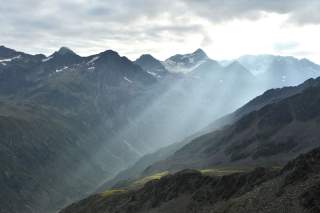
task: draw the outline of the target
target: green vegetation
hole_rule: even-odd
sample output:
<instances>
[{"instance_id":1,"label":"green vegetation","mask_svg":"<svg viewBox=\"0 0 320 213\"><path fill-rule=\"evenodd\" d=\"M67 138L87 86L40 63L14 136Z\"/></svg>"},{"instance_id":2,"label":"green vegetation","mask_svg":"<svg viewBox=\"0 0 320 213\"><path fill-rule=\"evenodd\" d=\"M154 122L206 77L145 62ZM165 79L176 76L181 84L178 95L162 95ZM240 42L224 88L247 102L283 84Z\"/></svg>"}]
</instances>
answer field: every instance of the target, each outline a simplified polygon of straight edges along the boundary
<instances>
[{"instance_id":1,"label":"green vegetation","mask_svg":"<svg viewBox=\"0 0 320 213\"><path fill-rule=\"evenodd\" d=\"M228 175L236 173L242 173L249 172L255 169L257 167L255 166L237 167L231 166L227 166L225 167L219 167L203 169L198 170L204 175L213 176L221 176ZM270 166L272 167L267 167L273 170L279 170L283 168L282 166Z\"/></svg>"},{"instance_id":2,"label":"green vegetation","mask_svg":"<svg viewBox=\"0 0 320 213\"><path fill-rule=\"evenodd\" d=\"M128 190L134 190L138 189L142 187L148 182L154 180L158 180L162 177L167 175L170 173L167 171L163 171L165 172L161 172L153 174L149 176L147 176L141 177L137 179L131 180L122 181L122 182L115 185L113 189L118 190L123 190L121 189Z\"/></svg>"},{"instance_id":3,"label":"green vegetation","mask_svg":"<svg viewBox=\"0 0 320 213\"><path fill-rule=\"evenodd\" d=\"M103 191L100 195L105 198L113 195L118 194L126 193L128 191L124 189L115 189L113 190L108 190L104 192Z\"/></svg>"},{"instance_id":4,"label":"green vegetation","mask_svg":"<svg viewBox=\"0 0 320 213\"><path fill-rule=\"evenodd\" d=\"M149 176L144 177L135 181L131 184L130 183L129 188L137 188L141 187L146 183L153 180L158 180L162 177L168 175L169 173L168 171L164 171L164 172L157 173Z\"/></svg>"},{"instance_id":5,"label":"green vegetation","mask_svg":"<svg viewBox=\"0 0 320 213\"><path fill-rule=\"evenodd\" d=\"M208 169L203 169L199 171L204 175L215 176L222 176L231 174L235 173L239 173L246 172L250 170L249 168L237 168L239 169L231 168L212 168Z\"/></svg>"}]
</instances>

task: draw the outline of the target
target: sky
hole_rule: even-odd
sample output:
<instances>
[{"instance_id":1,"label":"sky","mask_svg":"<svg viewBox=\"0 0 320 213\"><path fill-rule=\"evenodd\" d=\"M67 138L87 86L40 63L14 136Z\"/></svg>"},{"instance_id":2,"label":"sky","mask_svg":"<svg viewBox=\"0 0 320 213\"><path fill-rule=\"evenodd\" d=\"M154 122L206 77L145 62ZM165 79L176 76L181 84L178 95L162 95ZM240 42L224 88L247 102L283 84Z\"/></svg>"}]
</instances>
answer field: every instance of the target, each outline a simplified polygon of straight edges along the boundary
<instances>
[{"instance_id":1,"label":"sky","mask_svg":"<svg viewBox=\"0 0 320 213\"><path fill-rule=\"evenodd\" d=\"M204 49L211 58L219 60L236 58L245 54L265 54L290 55L300 58L308 58L320 64L320 0L314 0L175 0L36 0L11 0L0 3L0 44L12 48L30 53L43 53L49 55L60 47L65 46L84 56L112 49L134 60L142 54L148 53L162 60L174 54L192 52L198 48Z\"/></svg>"}]
</instances>

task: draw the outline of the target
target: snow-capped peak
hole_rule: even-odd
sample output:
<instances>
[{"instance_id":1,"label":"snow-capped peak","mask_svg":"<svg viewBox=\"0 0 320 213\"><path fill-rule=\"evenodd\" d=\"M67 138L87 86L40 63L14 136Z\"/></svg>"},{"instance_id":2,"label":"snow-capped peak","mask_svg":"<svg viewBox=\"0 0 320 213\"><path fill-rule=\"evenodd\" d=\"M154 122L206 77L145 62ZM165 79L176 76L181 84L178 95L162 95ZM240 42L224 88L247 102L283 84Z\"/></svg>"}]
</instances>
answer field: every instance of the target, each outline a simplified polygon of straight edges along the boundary
<instances>
[{"instance_id":1,"label":"snow-capped peak","mask_svg":"<svg viewBox=\"0 0 320 213\"><path fill-rule=\"evenodd\" d=\"M173 56L169 58L163 63L166 68L170 71L175 72L181 72L186 73L192 71L204 62L209 59L205 52L201 49L198 49L192 53L186 54L178 54Z\"/></svg>"}]
</instances>

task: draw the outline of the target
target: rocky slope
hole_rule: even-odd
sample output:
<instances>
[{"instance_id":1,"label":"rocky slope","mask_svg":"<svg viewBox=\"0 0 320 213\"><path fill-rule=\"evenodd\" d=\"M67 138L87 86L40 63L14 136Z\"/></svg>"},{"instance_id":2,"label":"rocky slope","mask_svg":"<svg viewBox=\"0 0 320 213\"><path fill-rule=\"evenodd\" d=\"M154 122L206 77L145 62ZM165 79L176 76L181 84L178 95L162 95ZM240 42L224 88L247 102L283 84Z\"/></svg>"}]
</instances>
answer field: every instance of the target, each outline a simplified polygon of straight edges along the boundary
<instances>
[{"instance_id":1,"label":"rocky slope","mask_svg":"<svg viewBox=\"0 0 320 213\"><path fill-rule=\"evenodd\" d=\"M61 213L85 213L89 212L102 213L110 213L114 212L129 213L151 212L156 213L164 212L168 213L209 212L247 213L249 212L274 213L278 212L311 213L320 211L319 200L319 190L320 149L318 148L308 153L300 156L294 160L290 161L283 169L279 170L259 168L247 173L236 173L225 176L210 176L204 175L195 170L184 170L175 174L165 176L160 179L149 182L141 189L130 191L120 190L91 196L62 210Z\"/></svg>"},{"instance_id":2,"label":"rocky slope","mask_svg":"<svg viewBox=\"0 0 320 213\"><path fill-rule=\"evenodd\" d=\"M197 49L195 52L186 54L177 54L173 56L170 57L163 62L162 62L166 69L172 72L178 72L187 73L192 71L198 67L209 59L206 53L201 49Z\"/></svg>"},{"instance_id":3,"label":"rocky slope","mask_svg":"<svg viewBox=\"0 0 320 213\"><path fill-rule=\"evenodd\" d=\"M139 160L136 164L121 172L114 178L101 187L102 190L112 186L116 185L132 180L139 178L142 176L149 175L158 171L167 171L170 167L165 166L161 169L156 167L162 165L168 165L166 159L173 156L175 153L177 151L187 144L196 141L200 141L204 138L209 138L210 133L225 126L233 124L250 113L259 110L268 105L272 104L277 103L287 98L301 93L305 90L310 88L319 87L320 83L320 79L311 79L306 81L302 84L298 86L292 87L287 87L279 89L272 89L267 91L261 95L255 98L234 112L217 120L201 131L186 139L179 143L176 143L170 146L161 149L156 152L147 155L139 159ZM183 168L187 168L186 164Z\"/></svg>"},{"instance_id":4,"label":"rocky slope","mask_svg":"<svg viewBox=\"0 0 320 213\"><path fill-rule=\"evenodd\" d=\"M144 54L146 55L143 55L133 62L138 65L148 72L150 74L158 78L160 78L170 73L169 72L166 68L165 68L161 62L149 54Z\"/></svg>"},{"instance_id":5,"label":"rocky slope","mask_svg":"<svg viewBox=\"0 0 320 213\"><path fill-rule=\"evenodd\" d=\"M127 161L136 160L139 156L128 144L111 140L128 118L119 117L119 113L131 114L125 106L141 93L145 87L154 83L156 79L147 73L127 59L112 51L107 51L91 57L85 58L79 56L67 48L62 48L49 57L28 55L3 47L0 52L4 58L0 70L1 89L0 94L1 107L0 114L1 135L0 146L2 171L0 175L0 183L3 189L0 196L1 212L49 212L71 200L79 198L94 189L99 182L125 166ZM129 77L132 82L128 82Z\"/></svg>"},{"instance_id":6,"label":"rocky slope","mask_svg":"<svg viewBox=\"0 0 320 213\"><path fill-rule=\"evenodd\" d=\"M226 165L230 164L237 165L267 165L282 164L300 154L320 145L317 139L319 136L318 132L319 114L317 109L320 104L320 87L316 86L307 88L300 93L285 98L278 102L272 103L263 107L244 116L234 123L221 129L205 134L194 140L177 151L165 160L157 162L146 169L144 174L151 174L160 171L176 171L185 168L205 168L220 165Z\"/></svg>"},{"instance_id":7,"label":"rocky slope","mask_svg":"<svg viewBox=\"0 0 320 213\"><path fill-rule=\"evenodd\" d=\"M207 127L208 130L212 129L216 129L223 126L231 124L243 117L251 112L258 110L267 105L278 102L286 98L300 93L304 90L311 87L319 87L320 83L319 77L316 79L310 79L297 86L292 86L267 90L267 91L253 99L232 113L231 113L216 120Z\"/></svg>"}]
</instances>

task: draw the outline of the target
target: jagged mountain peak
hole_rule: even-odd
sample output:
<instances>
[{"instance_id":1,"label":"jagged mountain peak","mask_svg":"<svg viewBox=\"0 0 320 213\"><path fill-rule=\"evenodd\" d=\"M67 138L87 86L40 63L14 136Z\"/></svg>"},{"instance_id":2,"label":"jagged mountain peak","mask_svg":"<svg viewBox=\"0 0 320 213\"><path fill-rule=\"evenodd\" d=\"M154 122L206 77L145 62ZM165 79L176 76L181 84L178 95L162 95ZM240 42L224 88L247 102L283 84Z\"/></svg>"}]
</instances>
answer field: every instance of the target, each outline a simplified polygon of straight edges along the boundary
<instances>
[{"instance_id":1,"label":"jagged mountain peak","mask_svg":"<svg viewBox=\"0 0 320 213\"><path fill-rule=\"evenodd\" d=\"M183 60L187 60L191 61L189 62L197 60L195 61L203 60L208 58L207 54L201 49L200 48L195 51L191 53L183 54L177 54L173 56L166 60L178 61L176 62Z\"/></svg>"},{"instance_id":2,"label":"jagged mountain peak","mask_svg":"<svg viewBox=\"0 0 320 213\"><path fill-rule=\"evenodd\" d=\"M19 54L16 50L6 47L3 45L1 45L0 48L0 58L7 58L17 56Z\"/></svg>"},{"instance_id":3,"label":"jagged mountain peak","mask_svg":"<svg viewBox=\"0 0 320 213\"><path fill-rule=\"evenodd\" d=\"M119 56L118 52L117 52L113 50L108 50L104 51L98 54L101 55L110 55Z\"/></svg>"},{"instance_id":4,"label":"jagged mountain peak","mask_svg":"<svg viewBox=\"0 0 320 213\"><path fill-rule=\"evenodd\" d=\"M143 54L145 55L141 55L134 63L140 66L141 67L150 74L156 77L160 77L164 74L168 73L168 71L160 61L149 54Z\"/></svg>"},{"instance_id":5,"label":"jagged mountain peak","mask_svg":"<svg viewBox=\"0 0 320 213\"><path fill-rule=\"evenodd\" d=\"M310 60L306 58L303 58L298 61L301 63L301 64L317 68L319 67L319 65Z\"/></svg>"},{"instance_id":6,"label":"jagged mountain peak","mask_svg":"<svg viewBox=\"0 0 320 213\"><path fill-rule=\"evenodd\" d=\"M132 61L128 59L128 58L124 56L120 56L119 53L113 50L106 50L97 54L86 57L87 63L87 64L91 65L97 62L99 63L103 63L107 61L112 60L112 61L117 63L118 62L132 63Z\"/></svg>"},{"instance_id":7,"label":"jagged mountain peak","mask_svg":"<svg viewBox=\"0 0 320 213\"><path fill-rule=\"evenodd\" d=\"M140 65L144 66L143 65L147 64L158 65L156 66L160 65L161 65L161 64L160 60L157 59L150 54L144 54L142 55L137 59L135 61L136 64Z\"/></svg>"},{"instance_id":8,"label":"jagged mountain peak","mask_svg":"<svg viewBox=\"0 0 320 213\"><path fill-rule=\"evenodd\" d=\"M0 49L10 49L6 47L7 46L1 45L0 44Z\"/></svg>"},{"instance_id":9,"label":"jagged mountain peak","mask_svg":"<svg viewBox=\"0 0 320 213\"><path fill-rule=\"evenodd\" d=\"M131 64L132 62L131 60L124 56L119 56L121 55L117 52L113 50L107 50L105 51L104 51L96 55L96 57L98 57L97 61L104 62L102 61L109 60L113 60L118 62L120 61L124 63Z\"/></svg>"},{"instance_id":10,"label":"jagged mountain peak","mask_svg":"<svg viewBox=\"0 0 320 213\"><path fill-rule=\"evenodd\" d=\"M192 53L195 55L202 56L203 58L207 58L208 57L204 50L200 48L197 49L197 50Z\"/></svg>"},{"instance_id":11,"label":"jagged mountain peak","mask_svg":"<svg viewBox=\"0 0 320 213\"><path fill-rule=\"evenodd\" d=\"M1 49L11 50L16 51L3 45L0 45L0 49Z\"/></svg>"},{"instance_id":12,"label":"jagged mountain peak","mask_svg":"<svg viewBox=\"0 0 320 213\"><path fill-rule=\"evenodd\" d=\"M304 62L308 62L315 63L310 60L306 58L301 58L300 61Z\"/></svg>"},{"instance_id":13,"label":"jagged mountain peak","mask_svg":"<svg viewBox=\"0 0 320 213\"><path fill-rule=\"evenodd\" d=\"M195 69L201 64L209 59L205 52L201 49L198 49L192 53L184 54L177 54L165 60L164 64L167 69L173 72L181 72L186 73L191 71Z\"/></svg>"},{"instance_id":14,"label":"jagged mountain peak","mask_svg":"<svg viewBox=\"0 0 320 213\"><path fill-rule=\"evenodd\" d=\"M58 69L60 69L65 66L68 66L73 64L80 63L82 59L82 57L78 55L70 49L66 47L62 47L57 51L56 51L51 55L41 60L47 65L50 66L52 70L60 68Z\"/></svg>"},{"instance_id":15,"label":"jagged mountain peak","mask_svg":"<svg viewBox=\"0 0 320 213\"><path fill-rule=\"evenodd\" d=\"M76 53L69 48L67 47L62 47L55 53L62 55L70 55L68 54L74 55L78 55Z\"/></svg>"},{"instance_id":16,"label":"jagged mountain peak","mask_svg":"<svg viewBox=\"0 0 320 213\"><path fill-rule=\"evenodd\" d=\"M155 58L150 54L144 54L140 56L136 61L143 60L158 60Z\"/></svg>"},{"instance_id":17,"label":"jagged mountain peak","mask_svg":"<svg viewBox=\"0 0 320 213\"><path fill-rule=\"evenodd\" d=\"M45 62L56 63L58 59L58 61L63 60L64 62L62 63L66 63L68 64L72 63L76 61L78 62L81 58L80 56L75 53L75 52L70 49L66 47L61 47L59 50L54 52L54 53L41 61ZM68 62L70 59L70 63Z\"/></svg>"}]
</instances>

